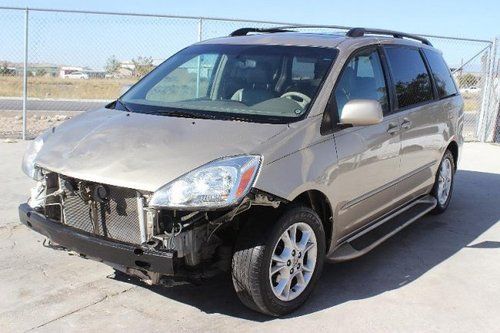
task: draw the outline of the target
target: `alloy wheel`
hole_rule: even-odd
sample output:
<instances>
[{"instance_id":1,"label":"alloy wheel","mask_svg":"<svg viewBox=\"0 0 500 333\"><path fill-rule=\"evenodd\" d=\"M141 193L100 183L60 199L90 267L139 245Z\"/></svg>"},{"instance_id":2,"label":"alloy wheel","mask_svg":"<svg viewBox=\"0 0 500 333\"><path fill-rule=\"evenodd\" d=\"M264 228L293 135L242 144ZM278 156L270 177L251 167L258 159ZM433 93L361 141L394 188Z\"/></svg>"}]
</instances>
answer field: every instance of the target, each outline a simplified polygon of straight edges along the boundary
<instances>
[{"instance_id":1,"label":"alloy wheel","mask_svg":"<svg viewBox=\"0 0 500 333\"><path fill-rule=\"evenodd\" d=\"M274 248L269 269L269 278L272 290L276 297L283 301L290 301L296 298L305 290L313 275L317 259L317 241L313 230L307 223L299 222L292 225L282 233Z\"/></svg>"},{"instance_id":2,"label":"alloy wheel","mask_svg":"<svg viewBox=\"0 0 500 333\"><path fill-rule=\"evenodd\" d=\"M448 199L451 189L453 172L452 167L450 160L446 158L442 161L439 172L438 181L437 198L440 204L444 205Z\"/></svg>"}]
</instances>

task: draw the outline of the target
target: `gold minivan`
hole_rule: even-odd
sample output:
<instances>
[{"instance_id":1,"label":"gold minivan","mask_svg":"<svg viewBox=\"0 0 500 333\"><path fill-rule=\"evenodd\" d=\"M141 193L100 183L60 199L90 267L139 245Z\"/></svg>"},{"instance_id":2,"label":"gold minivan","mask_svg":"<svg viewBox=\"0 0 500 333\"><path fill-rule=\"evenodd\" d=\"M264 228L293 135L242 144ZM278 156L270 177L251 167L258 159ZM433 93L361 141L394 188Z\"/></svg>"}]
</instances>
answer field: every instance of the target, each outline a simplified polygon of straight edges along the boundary
<instances>
[{"instance_id":1,"label":"gold minivan","mask_svg":"<svg viewBox=\"0 0 500 333\"><path fill-rule=\"evenodd\" d=\"M449 205L455 172L462 144L463 102L443 57L425 38L394 31L353 28L345 34L306 33L287 27L268 29L241 28L227 37L204 41L181 50L148 74L118 99L101 109L87 112L45 132L31 143L23 160L23 171L37 182L28 201L19 208L21 222L49 238L51 244L109 264L119 273L135 276L150 284L166 283L174 279L199 280L221 271L231 274L236 293L247 307L275 317L288 313L305 303L318 279L324 262L339 262L363 255L426 213L443 213Z\"/></svg>"}]
</instances>

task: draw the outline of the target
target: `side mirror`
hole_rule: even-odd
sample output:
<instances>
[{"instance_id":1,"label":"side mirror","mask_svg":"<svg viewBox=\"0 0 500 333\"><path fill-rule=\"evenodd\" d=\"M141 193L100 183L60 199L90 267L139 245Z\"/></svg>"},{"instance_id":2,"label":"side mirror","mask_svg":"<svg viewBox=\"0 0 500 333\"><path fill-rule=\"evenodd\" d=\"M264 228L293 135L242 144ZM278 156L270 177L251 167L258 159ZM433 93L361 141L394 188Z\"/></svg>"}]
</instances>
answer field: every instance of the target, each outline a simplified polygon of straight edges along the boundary
<instances>
[{"instance_id":1,"label":"side mirror","mask_svg":"<svg viewBox=\"0 0 500 333\"><path fill-rule=\"evenodd\" d=\"M382 122L383 118L383 113L381 105L377 100L363 99L354 99L346 103L343 108L340 120L341 124L357 126L361 126L372 125Z\"/></svg>"}]
</instances>

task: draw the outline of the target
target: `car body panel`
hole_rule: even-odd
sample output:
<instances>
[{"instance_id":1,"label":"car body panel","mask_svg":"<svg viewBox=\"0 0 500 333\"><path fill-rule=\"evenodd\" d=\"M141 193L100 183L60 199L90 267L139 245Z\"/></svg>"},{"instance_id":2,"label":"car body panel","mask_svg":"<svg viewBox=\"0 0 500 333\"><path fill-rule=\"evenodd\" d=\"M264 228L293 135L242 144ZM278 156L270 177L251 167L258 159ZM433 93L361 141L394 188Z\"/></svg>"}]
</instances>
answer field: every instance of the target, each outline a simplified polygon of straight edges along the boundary
<instances>
[{"instance_id":1,"label":"car body panel","mask_svg":"<svg viewBox=\"0 0 500 333\"><path fill-rule=\"evenodd\" d=\"M394 199L396 195L396 182L401 175L400 168L400 151L401 145L400 136L398 132L392 134L387 132L391 124L398 126L399 115L395 114L385 117L380 124L368 126L359 126L339 131L334 134L338 157L338 171L332 187L337 190L336 227L339 238L357 229L369 220L394 208Z\"/></svg>"},{"instance_id":2,"label":"car body panel","mask_svg":"<svg viewBox=\"0 0 500 333\"><path fill-rule=\"evenodd\" d=\"M321 34L275 33L205 40L199 44L242 44L293 45L338 48L338 55L305 119L287 124L267 124L237 121L167 117L104 109L90 112L64 123L49 136L36 161L39 165L52 171L76 178L147 191L152 191L201 165L221 157L243 154L258 154L263 156L263 165L253 187L291 201L306 191L313 190L323 192L331 206L333 223L329 253L334 251L339 239L354 232L376 218L403 205L411 199L430 192L440 160L448 144L454 140L461 147L463 140L461 129L463 122L463 102L460 95L385 116L381 124L340 129L326 135L320 135L322 119L336 81L350 55L361 47L372 45L396 44L432 48L426 45L399 38L369 37L350 38ZM413 125L394 134L387 133L389 123L394 122L400 127L405 116Z\"/></svg>"},{"instance_id":3,"label":"car body panel","mask_svg":"<svg viewBox=\"0 0 500 333\"><path fill-rule=\"evenodd\" d=\"M262 34L251 34L243 36L233 37L222 37L209 39L196 43L200 45L205 44L227 44L250 45L276 45L299 46L321 47L332 48L336 47L341 43L349 39L342 35L312 33L290 32L282 32L284 33Z\"/></svg>"},{"instance_id":4,"label":"car body panel","mask_svg":"<svg viewBox=\"0 0 500 333\"><path fill-rule=\"evenodd\" d=\"M459 95L430 103L386 116L382 124L337 131L333 135L319 136L320 116L324 112L335 83L351 54L363 46L389 44L417 46L424 49L431 47L410 41L398 39L372 37L369 41L365 40L349 39L342 41L337 59L311 109L309 119L316 119L316 135L309 133L308 137L299 135L299 141L285 145L279 159L267 165L262 171L256 186L269 192L290 200L309 190L319 190L327 197L333 212L333 224L329 254L332 254L339 240L361 228L372 220L397 209L408 202L431 191L439 163L450 141L456 141L460 148L463 141L461 137L460 122L463 117L463 101ZM414 127L407 130L403 129L393 137L385 132L389 122L396 122L400 127L405 117L411 117ZM298 136L291 130L290 136ZM294 145L298 150L293 152ZM325 161L330 158L331 164ZM300 122L292 125L300 126Z\"/></svg>"},{"instance_id":5,"label":"car body panel","mask_svg":"<svg viewBox=\"0 0 500 333\"><path fill-rule=\"evenodd\" d=\"M247 154L257 150L257 146L283 131L288 129L288 125L250 123L238 121L195 119L149 115L106 109L101 109L83 114L66 122L54 130L47 140L35 161L39 166L64 175L96 182L147 191L153 191L182 175L219 157Z\"/></svg>"},{"instance_id":6,"label":"car body panel","mask_svg":"<svg viewBox=\"0 0 500 333\"><path fill-rule=\"evenodd\" d=\"M448 141L450 134L449 120L447 114L443 111L441 102L433 102L407 110L400 113L402 127L401 132L401 167L402 179L398 185L399 199L401 203L415 198L429 192L434 183L434 176L441 160L443 143ZM409 128L403 128L403 123L408 124Z\"/></svg>"},{"instance_id":7,"label":"car body panel","mask_svg":"<svg viewBox=\"0 0 500 333\"><path fill-rule=\"evenodd\" d=\"M336 171L336 159L335 144L332 136L318 137L321 123L321 117L313 117L291 125L294 129L263 145L268 150L264 157L265 163L254 186L259 189L291 201L300 194L308 190L315 189L327 194ZM291 147L301 147L295 150Z\"/></svg>"}]
</instances>

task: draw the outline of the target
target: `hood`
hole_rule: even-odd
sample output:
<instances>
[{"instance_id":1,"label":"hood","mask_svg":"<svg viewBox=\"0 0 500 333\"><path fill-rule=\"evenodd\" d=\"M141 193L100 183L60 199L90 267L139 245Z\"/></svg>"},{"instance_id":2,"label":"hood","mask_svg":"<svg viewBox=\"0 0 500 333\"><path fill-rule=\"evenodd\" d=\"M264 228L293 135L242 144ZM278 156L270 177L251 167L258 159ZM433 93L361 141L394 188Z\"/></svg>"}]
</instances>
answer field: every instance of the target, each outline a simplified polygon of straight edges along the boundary
<instances>
[{"instance_id":1,"label":"hood","mask_svg":"<svg viewBox=\"0 0 500 333\"><path fill-rule=\"evenodd\" d=\"M148 191L153 191L184 174L194 169L220 157L252 153L258 153L258 146L287 129L287 125L279 124L266 124L236 121L185 118L133 113L107 109L102 109L85 113L66 122L53 130L46 140L35 161L41 167L70 177L112 185Z\"/></svg>"}]
</instances>

